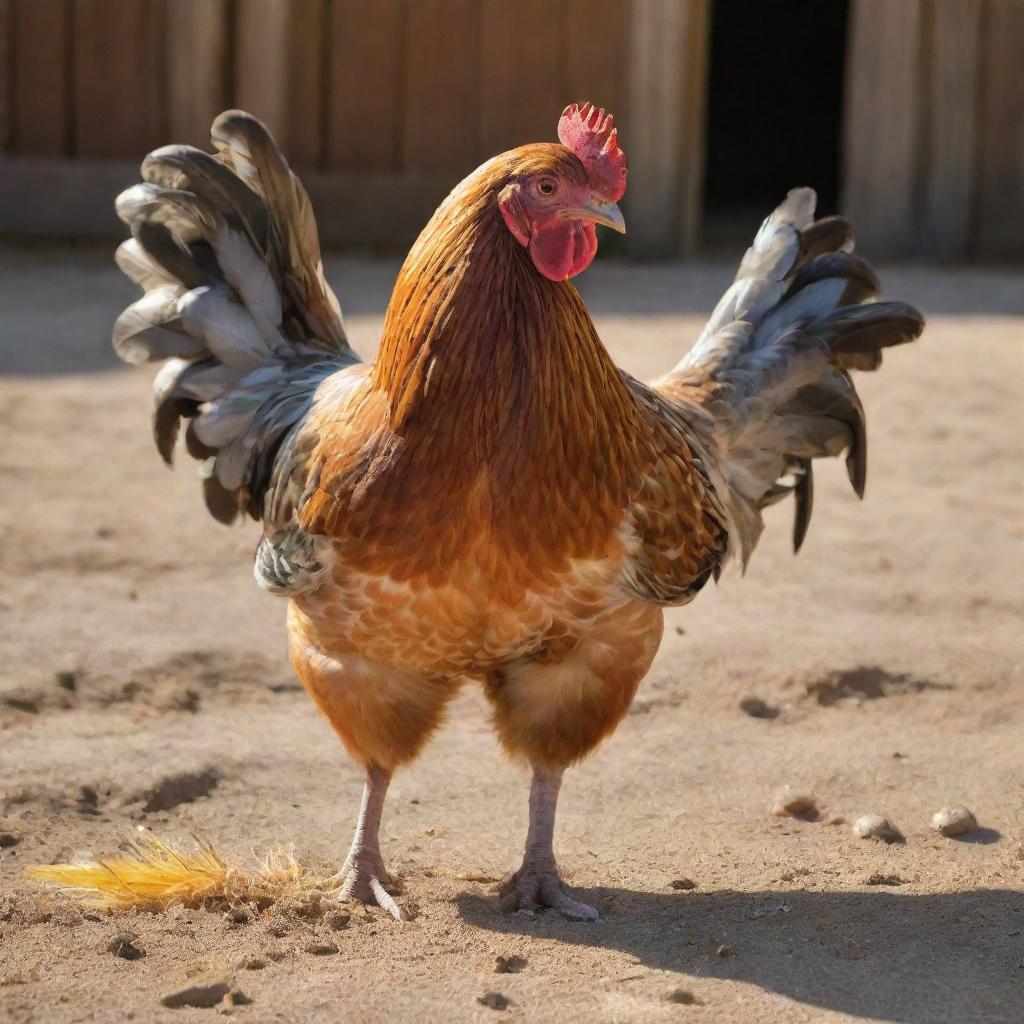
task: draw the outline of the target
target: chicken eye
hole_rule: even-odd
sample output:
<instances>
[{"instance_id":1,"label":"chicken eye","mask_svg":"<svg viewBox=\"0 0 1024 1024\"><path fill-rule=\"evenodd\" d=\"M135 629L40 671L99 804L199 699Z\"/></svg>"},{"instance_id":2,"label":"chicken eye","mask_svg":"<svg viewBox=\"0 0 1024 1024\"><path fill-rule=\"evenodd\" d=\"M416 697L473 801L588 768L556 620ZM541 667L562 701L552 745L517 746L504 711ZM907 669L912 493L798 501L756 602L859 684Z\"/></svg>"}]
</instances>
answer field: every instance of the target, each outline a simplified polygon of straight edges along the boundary
<instances>
[{"instance_id":1,"label":"chicken eye","mask_svg":"<svg viewBox=\"0 0 1024 1024\"><path fill-rule=\"evenodd\" d=\"M553 179L545 178L538 183L537 188L540 193L545 196L551 196L556 190L557 184Z\"/></svg>"}]
</instances>

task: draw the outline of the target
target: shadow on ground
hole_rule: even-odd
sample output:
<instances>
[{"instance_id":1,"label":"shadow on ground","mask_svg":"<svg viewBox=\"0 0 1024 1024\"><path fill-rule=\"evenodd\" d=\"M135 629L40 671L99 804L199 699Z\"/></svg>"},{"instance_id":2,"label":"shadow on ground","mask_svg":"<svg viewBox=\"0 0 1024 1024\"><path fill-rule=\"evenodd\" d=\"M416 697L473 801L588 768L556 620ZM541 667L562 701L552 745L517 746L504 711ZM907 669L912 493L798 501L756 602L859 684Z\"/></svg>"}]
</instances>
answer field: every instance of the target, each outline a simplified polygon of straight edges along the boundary
<instances>
[{"instance_id":1,"label":"shadow on ground","mask_svg":"<svg viewBox=\"0 0 1024 1024\"><path fill-rule=\"evenodd\" d=\"M577 946L619 951L635 958L638 967L677 973L685 989L685 978L718 978L749 983L804 1004L877 1020L916 1024L956 1021L978 1024L1019 1024L1024 1018L1024 900L1018 891L979 888L954 894L920 895L897 892L724 891L657 894L623 889L603 888L579 893L602 910L603 922L588 925L560 919L549 912L535 916L501 914L491 898L464 893L457 898L462 918L469 924L499 934L524 934Z\"/></svg>"}]
</instances>

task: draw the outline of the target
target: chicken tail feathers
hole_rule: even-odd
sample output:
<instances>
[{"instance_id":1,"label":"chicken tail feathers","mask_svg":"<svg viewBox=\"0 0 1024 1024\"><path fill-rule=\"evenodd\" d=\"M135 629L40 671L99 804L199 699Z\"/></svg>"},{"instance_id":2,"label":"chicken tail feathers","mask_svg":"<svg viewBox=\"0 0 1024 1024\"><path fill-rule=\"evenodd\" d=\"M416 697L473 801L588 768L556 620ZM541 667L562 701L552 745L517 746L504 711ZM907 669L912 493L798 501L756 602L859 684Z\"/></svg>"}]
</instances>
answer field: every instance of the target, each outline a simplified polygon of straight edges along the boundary
<instances>
[{"instance_id":1,"label":"chicken tail feathers","mask_svg":"<svg viewBox=\"0 0 1024 1024\"><path fill-rule=\"evenodd\" d=\"M116 259L121 270L141 287L145 295L122 312L112 331L115 351L129 363L162 362L154 382L153 436L161 457L170 464L184 420L188 454L202 462L203 490L208 510L218 521L231 522L243 510L260 519L278 448L307 411L317 388L327 376L359 361L347 341L339 304L324 277L316 223L308 196L264 125L251 115L232 110L218 116L212 131L216 154L185 145L165 146L147 155L140 168L143 181L118 196L116 210L133 235L119 247Z\"/></svg>"},{"instance_id":2,"label":"chicken tail feathers","mask_svg":"<svg viewBox=\"0 0 1024 1024\"><path fill-rule=\"evenodd\" d=\"M792 493L795 499L794 550L799 550L807 534L813 505L813 458L845 454L847 472L854 492L863 497L867 468L867 447L864 411L850 372L878 370L884 349L917 339L924 327L923 315L907 303L875 301L881 285L870 264L854 254L853 231L844 217L814 218L815 192L804 188L791 191L783 203L766 219L742 261L735 280L720 301L698 341L671 374L654 385L684 407L714 453L735 542L745 565L763 528L761 510Z\"/></svg>"}]
</instances>

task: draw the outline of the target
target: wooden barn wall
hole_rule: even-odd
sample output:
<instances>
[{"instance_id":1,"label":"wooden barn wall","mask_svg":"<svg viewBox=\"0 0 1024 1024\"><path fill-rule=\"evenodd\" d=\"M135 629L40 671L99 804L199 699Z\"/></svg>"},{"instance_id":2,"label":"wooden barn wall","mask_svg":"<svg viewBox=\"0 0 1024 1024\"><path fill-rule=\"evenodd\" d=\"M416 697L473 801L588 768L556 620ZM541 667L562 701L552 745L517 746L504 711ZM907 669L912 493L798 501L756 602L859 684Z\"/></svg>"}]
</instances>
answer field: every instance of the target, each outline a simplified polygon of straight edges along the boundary
<instances>
[{"instance_id":1,"label":"wooden barn wall","mask_svg":"<svg viewBox=\"0 0 1024 1024\"><path fill-rule=\"evenodd\" d=\"M618 114L630 160L631 188L625 200L629 250L641 256L689 255L700 237L710 0L0 0L0 232L28 234L110 235L119 231L111 206L113 194L135 178L139 157L167 140L206 145L209 122L224 107L241 106L262 116L275 130L314 198L328 245L394 248L406 246L446 191L467 171L502 148L551 137L566 98L593 98ZM1024 257L1024 0L851 0L843 153L844 203L869 251L890 255Z\"/></svg>"},{"instance_id":2,"label":"wooden barn wall","mask_svg":"<svg viewBox=\"0 0 1024 1024\"><path fill-rule=\"evenodd\" d=\"M305 0L0 0L0 147L8 155L0 164L0 230L34 233L106 234L116 230L109 191L133 180L134 164L152 147L171 141L207 145L209 122L224 107L238 106L258 114L270 125L311 190L328 244L393 247L408 244L445 193L466 173L492 154L524 142L551 139L566 99L592 99L618 114L631 158L636 225L629 240L643 254L667 254L693 248L699 221L703 92L680 104L680 90L702 90L709 0Z\"/></svg>"},{"instance_id":3,"label":"wooden barn wall","mask_svg":"<svg viewBox=\"0 0 1024 1024\"><path fill-rule=\"evenodd\" d=\"M1024 245L1024 0L853 0L851 11L844 135L844 208L852 215L861 243L872 253L900 256L1023 258Z\"/></svg>"}]
</instances>

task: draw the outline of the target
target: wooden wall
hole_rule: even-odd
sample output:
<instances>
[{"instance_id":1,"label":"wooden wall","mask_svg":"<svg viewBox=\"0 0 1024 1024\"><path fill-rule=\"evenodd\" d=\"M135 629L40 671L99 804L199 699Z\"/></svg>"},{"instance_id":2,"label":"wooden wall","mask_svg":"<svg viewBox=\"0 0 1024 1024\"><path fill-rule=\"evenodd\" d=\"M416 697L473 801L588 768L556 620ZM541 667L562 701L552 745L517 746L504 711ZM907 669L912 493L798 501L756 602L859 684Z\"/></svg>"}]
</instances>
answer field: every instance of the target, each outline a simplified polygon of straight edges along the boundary
<instances>
[{"instance_id":1,"label":"wooden wall","mask_svg":"<svg viewBox=\"0 0 1024 1024\"><path fill-rule=\"evenodd\" d=\"M204 145L215 113L237 105L261 115L278 135L314 197L327 245L397 248L407 245L449 188L476 164L506 147L553 137L558 114L568 99L592 99L616 112L630 161L631 186L625 201L630 252L642 256L689 255L700 236L709 29L714 0L0 0L0 233L106 235L118 232L111 197L135 178L138 159L153 147L174 140ZM1024 258L1024 0L851 0L842 163L845 204L872 254ZM766 73L779 73L777 57L766 55Z\"/></svg>"},{"instance_id":2,"label":"wooden wall","mask_svg":"<svg viewBox=\"0 0 1024 1024\"><path fill-rule=\"evenodd\" d=\"M241 106L266 120L318 198L326 240L337 244L406 245L443 195L465 174L491 155L524 142L554 139L558 115L568 100L591 99L613 111L623 126L636 187L634 248L649 255L692 248L698 225L702 102L677 103L680 91L699 96L709 0L185 0L0 0L0 62L7 62L9 90L0 107L0 148L16 158L0 163L0 229L45 232L64 223L89 232L113 227L108 210L75 212L75 204L58 201L47 211L31 201L42 185L66 185L73 160L90 202L120 175L132 178L128 165L116 170L109 161L136 161L152 147L174 140L205 146L210 121L224 107ZM679 54L692 57L680 73Z\"/></svg>"},{"instance_id":3,"label":"wooden wall","mask_svg":"<svg viewBox=\"0 0 1024 1024\"><path fill-rule=\"evenodd\" d=\"M845 208L852 216L861 242L870 252L892 255L924 254L941 258L1024 256L1024 0L854 0L851 11L850 51L846 69L846 117L844 137Z\"/></svg>"}]
</instances>

